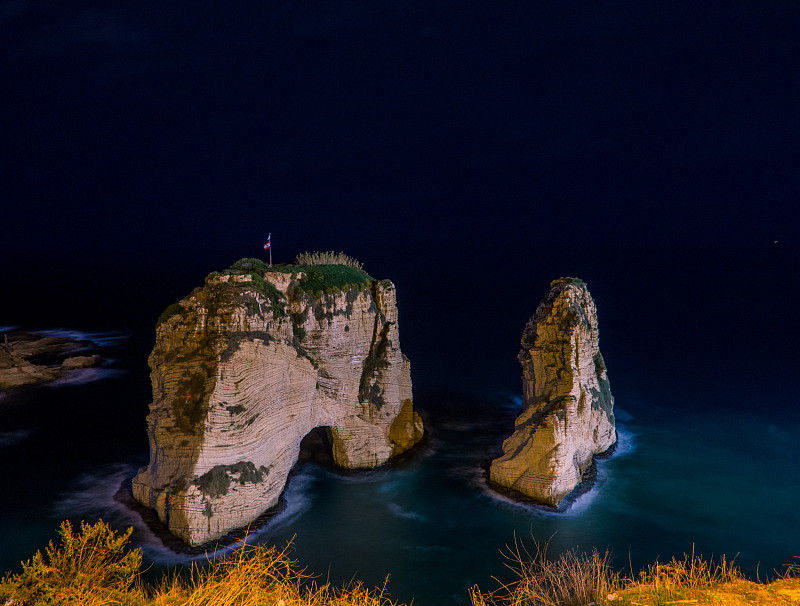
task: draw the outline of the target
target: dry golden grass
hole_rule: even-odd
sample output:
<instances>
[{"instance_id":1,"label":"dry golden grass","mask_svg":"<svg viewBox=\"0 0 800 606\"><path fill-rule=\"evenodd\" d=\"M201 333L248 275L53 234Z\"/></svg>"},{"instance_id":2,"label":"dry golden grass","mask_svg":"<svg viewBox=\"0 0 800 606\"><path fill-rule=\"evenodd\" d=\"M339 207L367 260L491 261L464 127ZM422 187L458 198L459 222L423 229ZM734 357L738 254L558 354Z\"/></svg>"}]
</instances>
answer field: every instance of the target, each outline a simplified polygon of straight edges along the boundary
<instances>
[{"instance_id":1,"label":"dry golden grass","mask_svg":"<svg viewBox=\"0 0 800 606\"><path fill-rule=\"evenodd\" d=\"M73 533L71 525L67 521L59 528L60 542L57 546L51 542L44 554L38 552L30 561L23 563L23 572L0 580L0 603L9 606L59 606L63 605L100 606L398 606L387 596L386 587L367 589L360 582L346 588L336 588L327 583L320 585L307 575L289 555L290 544L282 550L272 547L244 544L227 558L211 563L207 567L195 566L185 575L175 575L164 579L155 587L144 586L139 575L141 556L140 551L127 549L131 529L119 536L101 520L97 525L81 524L80 533Z\"/></svg>"},{"instance_id":2,"label":"dry golden grass","mask_svg":"<svg viewBox=\"0 0 800 606\"><path fill-rule=\"evenodd\" d=\"M344 589L317 583L289 556L290 545L282 549L246 543L227 557L204 566L194 566L185 574L166 577L156 586L144 586L140 578L141 553L127 547L131 529L119 535L101 521L93 526L82 523L77 533L67 521L59 529L60 540L24 563L22 572L0 580L0 604L12 606L399 606L390 600L385 586L371 590L358 583ZM476 586L469 590L472 606L674 606L689 604L725 606L800 606L800 565L789 565L782 577L766 585L744 579L736 566L723 557L716 563L693 554L651 565L635 578L622 578L611 566L610 553L568 551L553 559L547 558L547 543L533 542L532 549L515 540L506 557L516 580L491 593L484 593Z\"/></svg>"},{"instance_id":3,"label":"dry golden grass","mask_svg":"<svg viewBox=\"0 0 800 606\"><path fill-rule=\"evenodd\" d=\"M619 592L619 604L635 606L678 606L682 604L690 604L724 606L777 606L800 605L800 581L797 565L789 565L780 577L768 583L757 583L744 578L735 563L726 561L724 556L715 564L691 553L681 560L675 559L666 564L653 564L640 574L638 581L628 580Z\"/></svg>"},{"instance_id":4,"label":"dry golden grass","mask_svg":"<svg viewBox=\"0 0 800 606\"><path fill-rule=\"evenodd\" d=\"M385 594L385 587L371 591L358 584L346 589L333 588L330 584L317 585L288 555L289 546L280 551L273 547L245 544L229 557L206 568L193 567L189 580L174 577L165 581L153 591L147 606L361 606L389 606L393 604Z\"/></svg>"},{"instance_id":5,"label":"dry golden grass","mask_svg":"<svg viewBox=\"0 0 800 606\"><path fill-rule=\"evenodd\" d=\"M588 554L580 554L572 550L551 561L546 556L547 544L533 542L533 549L527 550L516 541L510 551L510 566L517 580L491 593L483 593L476 587L470 588L471 606L672 606L693 605L738 606L800 606L800 566L790 565L781 577L770 583L757 583L745 579L736 565L723 556L716 563L691 553L663 564L656 562L639 573L637 578L623 578L610 566L610 553L600 554L595 550Z\"/></svg>"},{"instance_id":6,"label":"dry golden grass","mask_svg":"<svg viewBox=\"0 0 800 606\"><path fill-rule=\"evenodd\" d=\"M301 266L324 265L344 265L358 269L363 271L363 264L358 260L347 255L343 252L326 251L322 252L317 251L313 252L305 252L301 253L296 256L296 264Z\"/></svg>"},{"instance_id":7,"label":"dry golden grass","mask_svg":"<svg viewBox=\"0 0 800 606\"><path fill-rule=\"evenodd\" d=\"M620 581L610 564L610 551L600 554L595 548L589 554L571 550L562 554L556 559L549 559L547 555L548 543L533 540L531 549L515 538L514 544L506 555L507 565L514 574L516 580L509 584L504 584L495 592L484 594L476 587L469 589L473 606L582 606L595 602L611 593Z\"/></svg>"}]
</instances>

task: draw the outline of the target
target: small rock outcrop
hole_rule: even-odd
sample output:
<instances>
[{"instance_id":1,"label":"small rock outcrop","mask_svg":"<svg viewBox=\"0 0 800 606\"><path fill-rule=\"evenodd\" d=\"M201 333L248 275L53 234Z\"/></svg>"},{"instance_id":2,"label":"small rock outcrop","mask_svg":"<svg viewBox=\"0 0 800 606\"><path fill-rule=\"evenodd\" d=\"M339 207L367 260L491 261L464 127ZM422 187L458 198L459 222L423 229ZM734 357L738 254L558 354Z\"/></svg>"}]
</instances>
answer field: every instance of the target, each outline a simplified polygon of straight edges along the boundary
<instances>
[{"instance_id":1,"label":"small rock outcrop","mask_svg":"<svg viewBox=\"0 0 800 606\"><path fill-rule=\"evenodd\" d=\"M0 389L14 388L50 382L65 376L72 370L94 366L101 362L101 358L98 354L88 355L72 355L76 353L97 348L96 344L88 340L78 340L29 331L15 331L4 332L0 344Z\"/></svg>"},{"instance_id":2,"label":"small rock outcrop","mask_svg":"<svg viewBox=\"0 0 800 606\"><path fill-rule=\"evenodd\" d=\"M132 484L134 499L153 509L172 533L194 547L246 525L278 503L290 471L298 459L301 440L315 428L326 427L334 464L347 469L376 467L412 447L422 436L422 421L413 409L409 359L400 351L394 285L388 280L376 281L358 268L341 265L284 266L272 269L257 259L243 259L224 272L208 275L205 285L166 310L158 324L156 343L149 359L154 400L148 418L151 463L139 471Z\"/></svg>"},{"instance_id":3,"label":"small rock outcrop","mask_svg":"<svg viewBox=\"0 0 800 606\"><path fill-rule=\"evenodd\" d=\"M491 483L519 493L538 502L555 507L577 486L596 455L609 449L616 441L613 400L603 358L599 350L596 307L584 283L577 278L561 278L551 283L551 288L528 323L522 336L519 357L523 373L523 409L515 422L515 431L503 444L503 455L491 462L489 477Z\"/></svg>"}]
</instances>

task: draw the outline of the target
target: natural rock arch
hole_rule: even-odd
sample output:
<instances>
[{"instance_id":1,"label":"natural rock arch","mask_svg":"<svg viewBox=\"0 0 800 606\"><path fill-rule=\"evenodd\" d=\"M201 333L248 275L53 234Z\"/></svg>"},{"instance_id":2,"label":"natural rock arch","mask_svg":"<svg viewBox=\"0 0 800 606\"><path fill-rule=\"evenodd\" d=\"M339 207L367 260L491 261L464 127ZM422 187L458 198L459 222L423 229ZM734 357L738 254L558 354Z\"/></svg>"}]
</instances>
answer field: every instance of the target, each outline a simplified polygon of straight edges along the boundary
<instances>
[{"instance_id":1,"label":"natural rock arch","mask_svg":"<svg viewBox=\"0 0 800 606\"><path fill-rule=\"evenodd\" d=\"M298 458L298 464L307 463L311 463L326 467L330 467L334 465L331 429L329 426L319 426L310 430L302 439L300 443L300 450Z\"/></svg>"},{"instance_id":2,"label":"natural rock arch","mask_svg":"<svg viewBox=\"0 0 800 606\"><path fill-rule=\"evenodd\" d=\"M165 313L150 360L154 399L148 418L151 463L133 479L133 496L155 510L171 532L191 545L203 544L244 526L278 503L289 473L297 461L302 439L317 427L328 427L333 462L341 468L372 468L413 446L422 437L422 422L413 409L409 360L400 352L394 286L387 280L310 297L289 274L275 272L209 276L208 282Z\"/></svg>"}]
</instances>

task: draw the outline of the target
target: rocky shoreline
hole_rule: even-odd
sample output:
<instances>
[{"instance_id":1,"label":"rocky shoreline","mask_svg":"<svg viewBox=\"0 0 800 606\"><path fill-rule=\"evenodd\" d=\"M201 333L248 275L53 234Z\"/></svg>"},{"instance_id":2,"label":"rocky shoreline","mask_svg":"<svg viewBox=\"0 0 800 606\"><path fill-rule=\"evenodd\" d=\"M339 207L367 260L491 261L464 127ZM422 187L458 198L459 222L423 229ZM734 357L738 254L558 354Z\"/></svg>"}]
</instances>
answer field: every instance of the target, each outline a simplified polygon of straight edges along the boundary
<instances>
[{"instance_id":1,"label":"rocky shoreline","mask_svg":"<svg viewBox=\"0 0 800 606\"><path fill-rule=\"evenodd\" d=\"M91 352L97 349L97 345L89 340L78 340L34 331L10 330L3 333L0 339L0 389L10 389L50 382L65 376L69 371L96 366L102 361L101 356Z\"/></svg>"}]
</instances>

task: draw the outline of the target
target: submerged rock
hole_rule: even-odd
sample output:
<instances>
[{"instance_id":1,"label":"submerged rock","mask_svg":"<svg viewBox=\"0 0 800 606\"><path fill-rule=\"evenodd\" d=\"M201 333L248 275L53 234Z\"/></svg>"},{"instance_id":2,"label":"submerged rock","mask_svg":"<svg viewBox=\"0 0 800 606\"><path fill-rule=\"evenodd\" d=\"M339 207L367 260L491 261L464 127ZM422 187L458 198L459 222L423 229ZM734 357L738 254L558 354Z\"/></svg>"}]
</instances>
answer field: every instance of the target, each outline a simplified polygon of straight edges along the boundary
<instances>
[{"instance_id":1,"label":"submerged rock","mask_svg":"<svg viewBox=\"0 0 800 606\"><path fill-rule=\"evenodd\" d=\"M242 260L222 274L210 274L205 285L165 311L157 328L156 344L149 358L154 399L148 418L150 462L133 480L133 498L154 509L172 533L191 545L206 543L246 525L277 504L290 471L298 459L302 439L315 428L326 427L335 465L345 468L372 468L411 448L422 437L422 421L413 408L409 360L400 351L394 286L389 280L375 281L362 271L344 266L287 266L271 271L257 260Z\"/></svg>"},{"instance_id":2,"label":"submerged rock","mask_svg":"<svg viewBox=\"0 0 800 606\"><path fill-rule=\"evenodd\" d=\"M584 283L577 278L562 278L551 283L551 288L528 323L522 336L519 357L523 373L523 409L515 422L515 431L503 444L503 455L491 462L489 477L492 483L522 494L538 502L556 507L579 484L585 471L590 467L594 456L609 449L616 441L613 400L603 358L599 350L596 307Z\"/></svg>"}]
</instances>

